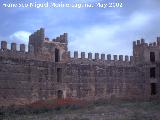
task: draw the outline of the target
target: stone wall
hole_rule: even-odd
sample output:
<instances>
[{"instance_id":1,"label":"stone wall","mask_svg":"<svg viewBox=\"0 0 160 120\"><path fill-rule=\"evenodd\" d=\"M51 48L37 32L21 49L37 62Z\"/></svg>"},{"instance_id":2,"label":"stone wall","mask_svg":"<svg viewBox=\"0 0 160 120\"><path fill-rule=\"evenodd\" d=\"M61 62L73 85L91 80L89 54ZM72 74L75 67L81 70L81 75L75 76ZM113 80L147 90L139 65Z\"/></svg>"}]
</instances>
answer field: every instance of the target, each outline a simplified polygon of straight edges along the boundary
<instances>
[{"instance_id":1,"label":"stone wall","mask_svg":"<svg viewBox=\"0 0 160 120\"><path fill-rule=\"evenodd\" d=\"M139 68L132 65L123 66L111 65L104 65L106 64L99 65L91 64L87 64L63 63L59 63L43 61L34 60L18 59L11 59L1 58L0 67L0 93L1 105L6 104L4 105L11 104L25 104L33 102L38 100L53 99L57 98L57 94L58 90L63 91L63 97L68 97L82 99L90 100L103 98L108 99L116 98L127 99L133 99L131 98L141 99L145 97L144 94L145 90L144 89L144 78L142 77L144 73ZM57 80L58 74L57 76L57 71L58 67L62 69L61 77L62 81L58 82Z\"/></svg>"},{"instance_id":2,"label":"stone wall","mask_svg":"<svg viewBox=\"0 0 160 120\"><path fill-rule=\"evenodd\" d=\"M72 98L89 100L106 99L142 99L142 100L154 98L160 98L160 56L159 38L157 38L157 43L153 43L153 45L149 45L143 41L144 39L133 42L133 56L114 55L106 54L108 55L96 53L95 52L94 57L92 53L88 53L88 57L86 57L85 52L81 52L80 57L77 51L74 52L74 56L72 58L68 50L68 46L67 34L65 33L59 37L49 42L49 38L44 38L44 31L45 30L41 29L35 33L31 35L30 40L29 46L30 46L28 51L25 50L25 45L23 44L20 45L20 50L17 50L17 46L15 42L11 44L11 49L8 49L6 40L1 42L0 57L0 105L27 104L40 100L62 98ZM151 62L151 53L152 57L154 52L155 58ZM39 36L36 38L37 34ZM40 39L39 43L37 41Z\"/></svg>"}]
</instances>

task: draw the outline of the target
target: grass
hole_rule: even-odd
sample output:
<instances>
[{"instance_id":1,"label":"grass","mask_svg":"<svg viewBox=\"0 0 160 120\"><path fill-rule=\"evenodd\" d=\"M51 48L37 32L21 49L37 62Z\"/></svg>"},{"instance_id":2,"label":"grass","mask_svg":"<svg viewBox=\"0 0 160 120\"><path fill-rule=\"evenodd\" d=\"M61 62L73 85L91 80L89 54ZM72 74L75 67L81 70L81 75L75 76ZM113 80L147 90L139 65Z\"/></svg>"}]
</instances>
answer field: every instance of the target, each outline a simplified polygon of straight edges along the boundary
<instances>
[{"instance_id":1,"label":"grass","mask_svg":"<svg viewBox=\"0 0 160 120\"><path fill-rule=\"evenodd\" d=\"M8 108L4 108L4 107L0 109L0 115L1 119L8 120L96 120L145 120L159 120L160 116L160 101L148 101L144 102L140 101L133 102L135 101L125 101L109 102L104 100L100 100L95 102L86 104L85 106L77 106L73 104L67 104L61 106L57 106L53 108L48 109L46 108L40 108L34 109L30 107L20 107L12 106Z\"/></svg>"}]
</instances>

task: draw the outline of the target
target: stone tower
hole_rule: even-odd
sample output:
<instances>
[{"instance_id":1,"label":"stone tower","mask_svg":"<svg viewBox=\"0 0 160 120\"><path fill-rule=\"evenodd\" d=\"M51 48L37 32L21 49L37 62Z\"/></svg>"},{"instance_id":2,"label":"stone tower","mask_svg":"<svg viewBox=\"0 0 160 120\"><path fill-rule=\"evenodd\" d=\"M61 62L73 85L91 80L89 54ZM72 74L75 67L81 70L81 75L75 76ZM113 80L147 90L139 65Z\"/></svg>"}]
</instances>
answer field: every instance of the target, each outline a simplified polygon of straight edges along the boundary
<instances>
[{"instance_id":1,"label":"stone tower","mask_svg":"<svg viewBox=\"0 0 160 120\"><path fill-rule=\"evenodd\" d=\"M137 66L141 66L141 69L144 73L144 79L146 84L145 85L145 93L151 93L147 95L151 95L151 97L156 97L158 92L160 89L160 37L157 37L157 42L149 43L145 43L144 39L138 40L133 42L133 51L134 61Z\"/></svg>"},{"instance_id":2,"label":"stone tower","mask_svg":"<svg viewBox=\"0 0 160 120\"><path fill-rule=\"evenodd\" d=\"M41 53L42 51L41 52L42 48L41 50L42 46L42 45L44 41L45 36L44 35L44 29L42 28L39 30L38 30L29 36L29 43L28 48L29 46L28 50L30 53L34 53L35 55Z\"/></svg>"}]
</instances>

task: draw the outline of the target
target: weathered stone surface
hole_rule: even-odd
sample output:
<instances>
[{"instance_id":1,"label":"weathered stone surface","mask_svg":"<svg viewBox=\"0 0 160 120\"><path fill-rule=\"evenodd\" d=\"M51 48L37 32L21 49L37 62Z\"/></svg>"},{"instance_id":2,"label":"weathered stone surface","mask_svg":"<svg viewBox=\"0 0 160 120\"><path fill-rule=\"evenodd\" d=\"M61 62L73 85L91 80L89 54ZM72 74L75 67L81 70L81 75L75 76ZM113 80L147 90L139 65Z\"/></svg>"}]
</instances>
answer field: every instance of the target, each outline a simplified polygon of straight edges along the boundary
<instances>
[{"instance_id":1,"label":"weathered stone surface","mask_svg":"<svg viewBox=\"0 0 160 120\"><path fill-rule=\"evenodd\" d=\"M117 55L113 55L113 61L110 53L105 60L105 54L101 54L101 60L98 53L95 54L95 59L90 52L87 59L84 52L81 53L81 57L78 57L78 52L76 51L73 58L68 54L70 54L67 47L68 43L67 34L65 33L56 39L53 39L53 41L46 40L44 36L44 29L41 29L36 32L30 36L29 41L29 50L25 52L25 46L21 44L20 51L16 51L16 44L13 44L12 50L7 49L7 43L3 40L1 44L0 55L0 105L27 104L38 100L53 99L60 97L70 97L74 98L90 100L103 99L141 99L143 100L153 98L159 98L160 94L160 49L159 44L154 44L154 46L149 46L142 41L133 42L133 57L130 57L126 56L124 61L122 55L119 56L119 60L117 60ZM155 68L155 73L149 69L151 68ZM62 95L58 94L62 91Z\"/></svg>"}]
</instances>

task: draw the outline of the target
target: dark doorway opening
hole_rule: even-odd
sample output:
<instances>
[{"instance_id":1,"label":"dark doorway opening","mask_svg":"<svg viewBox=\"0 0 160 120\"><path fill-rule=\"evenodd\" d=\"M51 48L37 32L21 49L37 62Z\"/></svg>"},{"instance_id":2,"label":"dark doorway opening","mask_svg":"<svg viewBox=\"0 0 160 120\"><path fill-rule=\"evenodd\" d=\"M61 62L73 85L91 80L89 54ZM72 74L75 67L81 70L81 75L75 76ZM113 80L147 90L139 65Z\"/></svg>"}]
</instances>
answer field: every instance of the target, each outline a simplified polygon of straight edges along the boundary
<instances>
[{"instance_id":1,"label":"dark doorway opening","mask_svg":"<svg viewBox=\"0 0 160 120\"><path fill-rule=\"evenodd\" d=\"M59 49L55 48L55 62L59 62Z\"/></svg>"},{"instance_id":2,"label":"dark doorway opening","mask_svg":"<svg viewBox=\"0 0 160 120\"><path fill-rule=\"evenodd\" d=\"M150 78L155 78L156 77L156 73L154 72L156 72L155 67L151 67L150 70Z\"/></svg>"},{"instance_id":3,"label":"dark doorway opening","mask_svg":"<svg viewBox=\"0 0 160 120\"><path fill-rule=\"evenodd\" d=\"M154 52L150 52L150 60L151 62L155 62L155 53Z\"/></svg>"},{"instance_id":4,"label":"dark doorway opening","mask_svg":"<svg viewBox=\"0 0 160 120\"><path fill-rule=\"evenodd\" d=\"M62 68L57 68L57 82L62 82Z\"/></svg>"},{"instance_id":5,"label":"dark doorway opening","mask_svg":"<svg viewBox=\"0 0 160 120\"><path fill-rule=\"evenodd\" d=\"M151 83L151 95L156 95L156 83Z\"/></svg>"},{"instance_id":6,"label":"dark doorway opening","mask_svg":"<svg viewBox=\"0 0 160 120\"><path fill-rule=\"evenodd\" d=\"M63 91L62 90L58 90L57 95L58 99L64 98L63 97Z\"/></svg>"}]
</instances>

